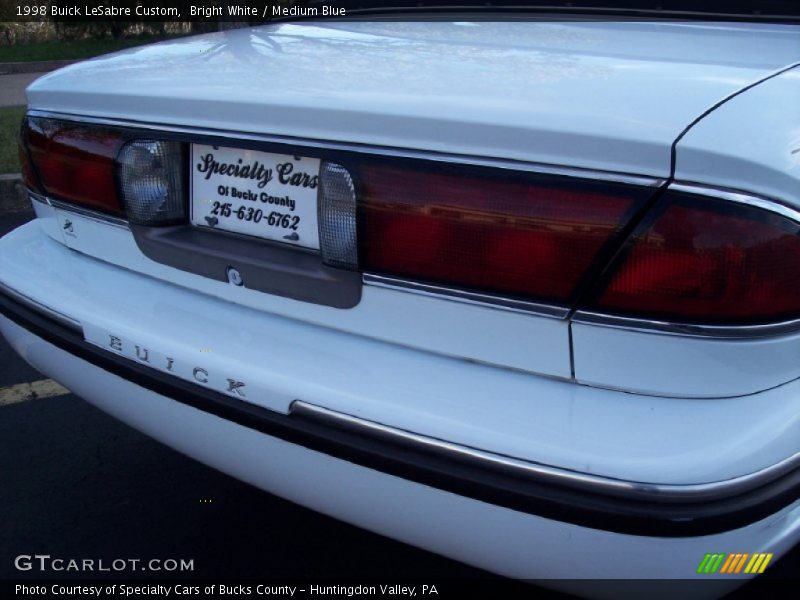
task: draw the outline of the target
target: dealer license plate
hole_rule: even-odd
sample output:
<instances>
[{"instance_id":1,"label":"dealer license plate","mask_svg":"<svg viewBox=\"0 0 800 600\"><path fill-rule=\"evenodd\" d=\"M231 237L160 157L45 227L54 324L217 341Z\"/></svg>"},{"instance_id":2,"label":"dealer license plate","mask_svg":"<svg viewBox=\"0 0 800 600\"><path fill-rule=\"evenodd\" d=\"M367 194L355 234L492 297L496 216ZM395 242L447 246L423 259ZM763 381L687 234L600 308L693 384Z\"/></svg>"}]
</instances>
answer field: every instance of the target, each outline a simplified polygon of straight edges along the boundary
<instances>
[{"instance_id":1,"label":"dealer license plate","mask_svg":"<svg viewBox=\"0 0 800 600\"><path fill-rule=\"evenodd\" d=\"M320 164L319 159L271 153L261 151L193 144L191 148L191 221L194 225L248 235L314 249L319 249L317 209L317 192Z\"/></svg>"}]
</instances>

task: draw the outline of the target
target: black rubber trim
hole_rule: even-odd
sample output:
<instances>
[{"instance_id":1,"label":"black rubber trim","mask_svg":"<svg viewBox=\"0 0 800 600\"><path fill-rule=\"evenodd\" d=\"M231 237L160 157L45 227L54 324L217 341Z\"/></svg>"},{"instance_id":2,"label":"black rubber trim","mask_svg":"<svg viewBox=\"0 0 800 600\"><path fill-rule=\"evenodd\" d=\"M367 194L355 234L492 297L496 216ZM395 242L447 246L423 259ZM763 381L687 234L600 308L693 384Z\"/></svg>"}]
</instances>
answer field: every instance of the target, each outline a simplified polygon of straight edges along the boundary
<instances>
[{"instance_id":1,"label":"black rubber trim","mask_svg":"<svg viewBox=\"0 0 800 600\"><path fill-rule=\"evenodd\" d=\"M758 489L726 499L677 504L617 498L573 490L451 460L421 448L412 448L295 416L285 415L252 405L139 364L90 344L74 331L0 293L0 313L35 335L81 359L135 384L184 404L294 444L385 473L467 497L522 512L592 528L628 534L664 537L686 537L714 534L745 526L771 515L800 498L800 470L796 470Z\"/></svg>"},{"instance_id":2,"label":"black rubber trim","mask_svg":"<svg viewBox=\"0 0 800 600\"><path fill-rule=\"evenodd\" d=\"M229 267L235 268L241 275L244 287L302 301L343 309L355 307L360 301L362 292L362 277L360 273L331 267L324 265L319 254L299 248L225 232L209 231L187 225L168 227L152 227L130 224L130 229L139 248L145 256L159 263L221 281L228 281L227 272Z\"/></svg>"}]
</instances>

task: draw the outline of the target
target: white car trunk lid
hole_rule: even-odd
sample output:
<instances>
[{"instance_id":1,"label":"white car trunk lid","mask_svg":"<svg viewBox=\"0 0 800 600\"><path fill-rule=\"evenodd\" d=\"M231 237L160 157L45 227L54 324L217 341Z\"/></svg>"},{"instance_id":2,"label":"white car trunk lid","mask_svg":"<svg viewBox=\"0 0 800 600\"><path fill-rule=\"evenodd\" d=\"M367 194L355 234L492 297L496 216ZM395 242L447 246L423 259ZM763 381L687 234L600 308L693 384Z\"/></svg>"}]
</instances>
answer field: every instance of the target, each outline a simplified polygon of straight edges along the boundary
<instances>
[{"instance_id":1,"label":"white car trunk lid","mask_svg":"<svg viewBox=\"0 0 800 600\"><path fill-rule=\"evenodd\" d=\"M794 27L774 25L643 23L480 23L457 22L371 23L334 21L278 24L165 42L90 60L41 78L27 90L31 108L155 123L192 126L320 140L341 141L521 160L664 177L670 173L670 144L693 119L731 93L800 58L800 37Z\"/></svg>"}]
</instances>

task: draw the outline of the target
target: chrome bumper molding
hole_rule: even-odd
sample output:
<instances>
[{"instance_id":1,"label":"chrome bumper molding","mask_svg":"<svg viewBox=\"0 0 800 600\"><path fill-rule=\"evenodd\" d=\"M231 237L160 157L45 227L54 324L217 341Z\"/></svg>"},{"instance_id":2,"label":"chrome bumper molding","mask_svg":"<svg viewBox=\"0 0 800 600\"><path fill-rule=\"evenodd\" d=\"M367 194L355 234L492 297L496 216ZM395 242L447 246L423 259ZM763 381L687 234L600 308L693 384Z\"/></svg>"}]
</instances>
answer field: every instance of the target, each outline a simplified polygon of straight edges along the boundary
<instances>
[{"instance_id":1,"label":"chrome bumper molding","mask_svg":"<svg viewBox=\"0 0 800 600\"><path fill-rule=\"evenodd\" d=\"M723 499L751 491L800 468L800 452L780 462L759 471L731 479L701 484L658 484L630 481L593 475L535 463L464 446L409 432L297 400L291 405L291 414L363 435L395 443L409 448L435 452L455 461L465 462L491 470L501 471L540 482L608 496L665 503L687 503Z\"/></svg>"},{"instance_id":2,"label":"chrome bumper molding","mask_svg":"<svg viewBox=\"0 0 800 600\"><path fill-rule=\"evenodd\" d=\"M11 288L0 282L0 294L4 294L32 310L35 311L69 329L77 333L83 334L82 326L80 322L57 311Z\"/></svg>"}]
</instances>

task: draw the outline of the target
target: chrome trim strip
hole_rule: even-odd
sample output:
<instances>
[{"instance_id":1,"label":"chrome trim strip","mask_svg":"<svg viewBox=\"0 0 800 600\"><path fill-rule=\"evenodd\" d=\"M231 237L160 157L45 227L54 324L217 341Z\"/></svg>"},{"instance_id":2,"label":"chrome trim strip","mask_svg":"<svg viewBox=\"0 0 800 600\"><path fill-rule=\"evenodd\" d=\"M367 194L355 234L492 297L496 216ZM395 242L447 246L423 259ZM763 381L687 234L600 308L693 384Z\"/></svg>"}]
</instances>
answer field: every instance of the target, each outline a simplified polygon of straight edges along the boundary
<instances>
[{"instance_id":1,"label":"chrome trim strip","mask_svg":"<svg viewBox=\"0 0 800 600\"><path fill-rule=\"evenodd\" d=\"M717 339L752 339L768 337L775 337L800 331L800 319L771 324L731 326L695 324L685 324L641 318L619 316L585 310L578 310L574 314L570 322L645 333L671 335L686 337L697 337Z\"/></svg>"},{"instance_id":2,"label":"chrome trim strip","mask_svg":"<svg viewBox=\"0 0 800 600\"><path fill-rule=\"evenodd\" d=\"M363 282L367 285L414 293L437 298L482 306L489 308L522 312L550 318L565 319L570 310L566 307L541 304L533 302L511 298L461 290L448 287L422 283L386 276L364 273Z\"/></svg>"},{"instance_id":3,"label":"chrome trim strip","mask_svg":"<svg viewBox=\"0 0 800 600\"><path fill-rule=\"evenodd\" d=\"M737 190L676 181L669 184L667 191L692 194L716 198L747 205L778 214L800 224L800 210L772 199ZM798 201L800 201L800 193L798 193Z\"/></svg>"},{"instance_id":4,"label":"chrome trim strip","mask_svg":"<svg viewBox=\"0 0 800 600\"><path fill-rule=\"evenodd\" d=\"M32 202L35 201L49 206L50 202L47 197L44 196L31 190L26 188L26 190L28 197Z\"/></svg>"},{"instance_id":5,"label":"chrome trim strip","mask_svg":"<svg viewBox=\"0 0 800 600\"><path fill-rule=\"evenodd\" d=\"M33 310L40 313L64 326L69 328L82 335L83 331L82 326L80 322L57 311L38 302L0 282L0 294L4 294L11 297L15 300Z\"/></svg>"},{"instance_id":6,"label":"chrome trim strip","mask_svg":"<svg viewBox=\"0 0 800 600\"><path fill-rule=\"evenodd\" d=\"M126 229L130 228L127 220L102 213L60 201L49 198L45 198L46 202L54 208L96 221L112 225Z\"/></svg>"},{"instance_id":7,"label":"chrome trim strip","mask_svg":"<svg viewBox=\"0 0 800 600\"><path fill-rule=\"evenodd\" d=\"M560 166L540 163L533 163L520 160L482 157L478 156L377 146L353 142L340 142L275 135L153 123L122 119L96 117L31 109L27 115L109 126L136 128L150 131L226 137L236 140L255 141L308 147L317 149L356 152L386 156L459 163L465 165L482 166L560 176L605 181L651 187L657 187L664 183L666 178Z\"/></svg>"},{"instance_id":8,"label":"chrome trim strip","mask_svg":"<svg viewBox=\"0 0 800 600\"><path fill-rule=\"evenodd\" d=\"M315 420L359 434L381 439L416 449L436 452L446 458L493 470L499 470L540 483L551 484L603 495L666 503L684 503L725 499L756 489L800 468L800 452L762 470L731 479L701 484L656 484L624 480L582 473L566 469L540 464L476 449L405 431L301 401L295 399L290 408L290 414Z\"/></svg>"}]
</instances>

